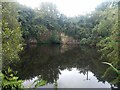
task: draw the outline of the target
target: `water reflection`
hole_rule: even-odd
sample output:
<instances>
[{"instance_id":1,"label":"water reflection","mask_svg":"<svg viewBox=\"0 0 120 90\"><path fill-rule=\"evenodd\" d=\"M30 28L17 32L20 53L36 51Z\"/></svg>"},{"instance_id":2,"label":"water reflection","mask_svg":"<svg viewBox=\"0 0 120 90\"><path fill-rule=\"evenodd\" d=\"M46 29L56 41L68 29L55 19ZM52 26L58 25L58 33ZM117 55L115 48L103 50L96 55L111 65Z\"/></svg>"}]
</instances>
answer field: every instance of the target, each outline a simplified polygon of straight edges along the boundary
<instances>
[{"instance_id":1,"label":"water reflection","mask_svg":"<svg viewBox=\"0 0 120 90\"><path fill-rule=\"evenodd\" d=\"M110 87L109 83L105 82L105 83L100 82L99 83L97 79L92 72L88 71L88 74L83 75L85 74L80 74L78 70L76 68L72 68L72 70L70 71L66 69L61 71L60 70L61 74L59 75L59 79L57 80L57 84L58 88L108 88ZM27 86L33 83L35 79L36 81L37 77L36 77L31 80L27 80L22 84L26 86ZM53 82L53 84L49 83L46 85L39 88L54 88L55 86ZM31 86L34 87L34 86L35 85Z\"/></svg>"},{"instance_id":2,"label":"water reflection","mask_svg":"<svg viewBox=\"0 0 120 90\"><path fill-rule=\"evenodd\" d=\"M95 48L85 47L78 46L74 45L70 46L50 45L42 45L38 46L34 46L26 47L23 52L20 53L20 62L17 63L12 65L13 70L19 71L18 72L18 76L22 79L27 81L24 82L24 86L25 85L32 82L37 76L41 75L41 78L48 81L47 85L43 86L44 87L54 87L54 83L57 82L58 86L58 87L65 88L63 87L80 88L108 88L111 86L105 80L101 78L103 74L105 71L106 66L102 64L100 59L100 55ZM32 80L31 82L28 80Z\"/></svg>"}]
</instances>

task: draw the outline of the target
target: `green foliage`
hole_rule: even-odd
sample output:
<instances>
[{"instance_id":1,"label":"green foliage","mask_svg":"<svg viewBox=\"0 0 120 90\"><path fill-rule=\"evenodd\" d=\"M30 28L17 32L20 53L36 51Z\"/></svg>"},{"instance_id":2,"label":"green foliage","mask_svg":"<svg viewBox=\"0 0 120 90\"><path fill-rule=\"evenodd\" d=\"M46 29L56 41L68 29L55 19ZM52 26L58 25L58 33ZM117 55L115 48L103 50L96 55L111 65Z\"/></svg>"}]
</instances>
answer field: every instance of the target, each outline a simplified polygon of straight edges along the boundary
<instances>
[{"instance_id":1,"label":"green foliage","mask_svg":"<svg viewBox=\"0 0 120 90\"><path fill-rule=\"evenodd\" d=\"M21 24L22 36L25 40L27 40L32 37L35 38L36 38L37 30L36 31L37 26L36 28L34 21L35 16L35 12L31 9L21 5L19 5L19 9L18 10L19 16L18 20Z\"/></svg>"},{"instance_id":2,"label":"green foliage","mask_svg":"<svg viewBox=\"0 0 120 90\"><path fill-rule=\"evenodd\" d=\"M120 75L120 71L117 70L112 64L105 62L102 63L109 65L111 67L112 67L113 70L119 75Z\"/></svg>"},{"instance_id":3,"label":"green foliage","mask_svg":"<svg viewBox=\"0 0 120 90\"><path fill-rule=\"evenodd\" d=\"M54 44L55 43L60 43L60 38L58 33L54 31L51 36L49 40L50 40L50 42Z\"/></svg>"},{"instance_id":4,"label":"green foliage","mask_svg":"<svg viewBox=\"0 0 120 90\"><path fill-rule=\"evenodd\" d=\"M80 43L85 45L86 43L87 45L87 39L86 38L82 38L82 41L81 39Z\"/></svg>"},{"instance_id":5,"label":"green foliage","mask_svg":"<svg viewBox=\"0 0 120 90\"><path fill-rule=\"evenodd\" d=\"M46 85L47 81L42 79L38 77L29 87L28 85L28 88L32 88L32 86L33 84L35 88L40 88L38 87Z\"/></svg>"},{"instance_id":6,"label":"green foliage","mask_svg":"<svg viewBox=\"0 0 120 90\"><path fill-rule=\"evenodd\" d=\"M111 68L108 68L104 75L103 78L106 78L109 79L112 84L117 84L120 83L120 71L115 68L112 64L106 62L103 62L105 64L109 65ZM113 75L113 74L116 74L116 75ZM116 77L113 77L116 76ZM111 75L112 74L112 75Z\"/></svg>"},{"instance_id":7,"label":"green foliage","mask_svg":"<svg viewBox=\"0 0 120 90\"><path fill-rule=\"evenodd\" d=\"M2 90L9 90L7 89L12 90L16 89L19 90L23 90L23 88L33 88L30 86L35 85L34 87L37 88L46 84L48 82L44 80L42 80L39 76L38 79L35 80L32 84L27 87L27 86L24 87L22 83L24 82L24 80L20 80L18 76L17 78L17 72L11 71L13 70L9 67L8 69L3 71L4 72L0 72L0 84L2 88Z\"/></svg>"},{"instance_id":8,"label":"green foliage","mask_svg":"<svg viewBox=\"0 0 120 90\"><path fill-rule=\"evenodd\" d=\"M107 61L111 63L105 63L107 64L111 66L111 67L107 69L104 75L105 79L106 79L110 82L114 84L116 84L120 83L119 80L120 82L120 77L119 73L120 74L118 70L120 68L119 61L120 63L119 56L119 48L118 48L119 46L118 31L119 33L118 28L118 18L117 7L116 9L115 4L113 7L109 7L104 10L102 10L103 12L104 17L100 22L97 27L97 29L96 29L98 33L101 37L100 41L97 44L97 46L101 47L100 51L101 51L103 55L102 54L102 58L104 56L106 56L108 60Z\"/></svg>"},{"instance_id":9,"label":"green foliage","mask_svg":"<svg viewBox=\"0 0 120 90\"><path fill-rule=\"evenodd\" d=\"M16 5L18 4L14 3L2 3L2 43L3 59L3 63L7 61L8 62L16 59L17 60L19 59L18 54L19 51L21 51L21 40L22 42L21 35L22 37L19 24L17 20L17 15L16 8L17 6Z\"/></svg>"},{"instance_id":10,"label":"green foliage","mask_svg":"<svg viewBox=\"0 0 120 90\"><path fill-rule=\"evenodd\" d=\"M1 85L3 90L8 90L9 89L10 90L23 88L22 87L23 80L19 80L19 79L16 75L17 73L12 71L9 67L4 73L0 73L0 78L1 76L2 81Z\"/></svg>"},{"instance_id":11,"label":"green foliage","mask_svg":"<svg viewBox=\"0 0 120 90\"><path fill-rule=\"evenodd\" d=\"M59 32L62 27L59 24L59 20L58 22L59 17L59 13L55 5L51 3L42 3L41 7L35 10L33 10L27 7L23 6L19 6L19 18L18 20L21 24L22 35L26 42L27 44L27 42L30 38L34 38L37 39L38 43L41 42L39 41L45 42L39 37L47 31L49 32L53 31L53 33L49 39L50 40L49 43L52 43L57 41L58 43L58 40L56 40L58 35L55 35L54 32L57 34L56 32ZM52 39L54 40L51 40Z\"/></svg>"},{"instance_id":12,"label":"green foliage","mask_svg":"<svg viewBox=\"0 0 120 90\"><path fill-rule=\"evenodd\" d=\"M38 79L33 82L36 83L35 86L36 88L42 86L43 86L48 82L44 80L40 80Z\"/></svg>"}]
</instances>

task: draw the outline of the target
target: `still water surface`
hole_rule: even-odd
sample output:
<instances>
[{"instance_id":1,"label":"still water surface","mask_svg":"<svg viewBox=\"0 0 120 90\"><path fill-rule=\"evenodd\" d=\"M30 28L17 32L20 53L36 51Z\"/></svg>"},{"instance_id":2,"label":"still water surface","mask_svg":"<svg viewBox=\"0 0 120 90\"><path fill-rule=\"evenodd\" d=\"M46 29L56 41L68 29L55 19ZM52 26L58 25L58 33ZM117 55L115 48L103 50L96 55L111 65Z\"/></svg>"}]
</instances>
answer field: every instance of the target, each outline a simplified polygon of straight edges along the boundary
<instances>
[{"instance_id":1,"label":"still water surface","mask_svg":"<svg viewBox=\"0 0 120 90\"><path fill-rule=\"evenodd\" d=\"M20 62L16 64L13 68L18 71L18 74L21 79L25 80L26 81L22 84L27 87L28 86L35 80L39 78L41 78L47 81L47 85L43 86L39 88L54 88L56 84L58 88L109 88L111 87L109 83L102 78L103 75L106 69L106 66L101 63L100 56L99 52L97 52L97 49L90 47L86 47L75 45L42 45L36 46L37 45L33 45L26 47L20 54ZM35 85L31 86L34 87L34 86Z\"/></svg>"}]
</instances>

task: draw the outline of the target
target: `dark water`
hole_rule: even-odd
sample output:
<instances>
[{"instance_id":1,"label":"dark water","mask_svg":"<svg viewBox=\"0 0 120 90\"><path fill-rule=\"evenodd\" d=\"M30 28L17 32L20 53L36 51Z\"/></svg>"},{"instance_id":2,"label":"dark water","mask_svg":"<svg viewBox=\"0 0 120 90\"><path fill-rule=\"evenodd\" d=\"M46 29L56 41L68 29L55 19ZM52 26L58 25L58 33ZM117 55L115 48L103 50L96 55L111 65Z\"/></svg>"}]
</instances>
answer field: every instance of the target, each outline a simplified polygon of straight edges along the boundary
<instances>
[{"instance_id":1,"label":"dark water","mask_svg":"<svg viewBox=\"0 0 120 90\"><path fill-rule=\"evenodd\" d=\"M18 71L18 76L23 80L25 80L26 81L22 84L27 87L30 84L35 80L38 78L41 78L47 81L47 85L41 87L46 87L50 88L55 87L56 84L58 88L109 88L111 87L109 83L102 78L103 75L106 69L106 66L101 63L103 61L101 60L100 59L100 55L97 51L97 49L90 47L84 47L76 45L43 45L35 46L37 45L33 45L26 47L20 54L20 62L15 64L16 65L12 65L14 70Z\"/></svg>"}]
</instances>

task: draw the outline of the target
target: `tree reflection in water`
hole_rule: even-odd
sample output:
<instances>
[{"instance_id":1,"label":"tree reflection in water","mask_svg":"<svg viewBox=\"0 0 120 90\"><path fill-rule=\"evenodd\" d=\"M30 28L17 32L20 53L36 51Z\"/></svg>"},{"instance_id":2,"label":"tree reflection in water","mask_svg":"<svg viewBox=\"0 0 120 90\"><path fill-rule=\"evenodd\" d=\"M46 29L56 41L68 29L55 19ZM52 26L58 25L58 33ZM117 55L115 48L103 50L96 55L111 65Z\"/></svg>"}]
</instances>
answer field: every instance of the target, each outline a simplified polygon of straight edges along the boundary
<instances>
[{"instance_id":1,"label":"tree reflection in water","mask_svg":"<svg viewBox=\"0 0 120 90\"><path fill-rule=\"evenodd\" d=\"M66 69L70 71L72 68L76 68L79 72L80 74L82 73L88 76L84 79L86 80L90 80L88 71L92 72L97 79L102 82L105 83L105 80L102 78L101 78L107 67L105 66L107 65L101 64L102 60L100 60L100 53L98 53L96 48L92 47L85 47L77 45L70 45L66 46L58 45L41 45L37 46L33 45L34 46L29 46L25 47L25 48L20 54L20 61L14 64L13 62L11 65L13 70L18 71L18 76L23 80L29 80L35 78L35 77L40 75L43 80L47 80L48 83L55 83L59 78L60 73L61 75L61 71Z\"/></svg>"}]
</instances>

